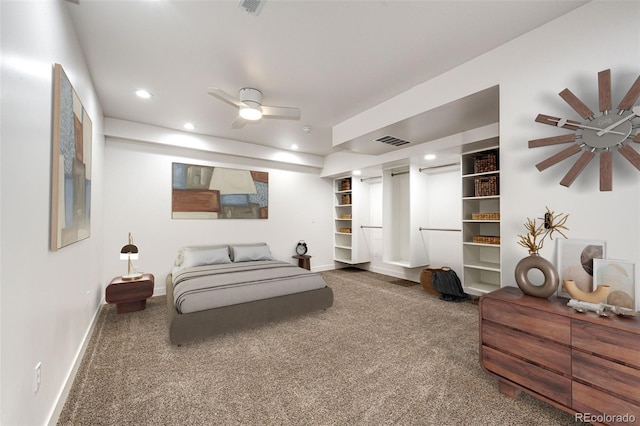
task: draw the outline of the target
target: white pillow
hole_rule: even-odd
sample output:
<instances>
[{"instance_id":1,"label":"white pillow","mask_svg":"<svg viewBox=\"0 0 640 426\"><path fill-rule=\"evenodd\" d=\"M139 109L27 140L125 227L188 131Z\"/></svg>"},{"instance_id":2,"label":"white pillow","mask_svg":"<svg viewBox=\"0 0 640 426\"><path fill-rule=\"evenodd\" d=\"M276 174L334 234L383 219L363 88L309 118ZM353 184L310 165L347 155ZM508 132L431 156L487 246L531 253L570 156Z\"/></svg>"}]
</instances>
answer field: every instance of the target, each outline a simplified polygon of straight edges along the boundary
<instances>
[{"instance_id":1,"label":"white pillow","mask_svg":"<svg viewBox=\"0 0 640 426\"><path fill-rule=\"evenodd\" d=\"M271 253L268 246L263 244L264 245L247 245L231 246L233 254L233 262L257 261L264 260L273 260Z\"/></svg>"},{"instance_id":2,"label":"white pillow","mask_svg":"<svg viewBox=\"0 0 640 426\"><path fill-rule=\"evenodd\" d=\"M186 268L205 265L209 265L231 263L229 255L228 249L225 245L225 247L202 249L195 249L185 248L183 252L183 261L181 267Z\"/></svg>"}]
</instances>

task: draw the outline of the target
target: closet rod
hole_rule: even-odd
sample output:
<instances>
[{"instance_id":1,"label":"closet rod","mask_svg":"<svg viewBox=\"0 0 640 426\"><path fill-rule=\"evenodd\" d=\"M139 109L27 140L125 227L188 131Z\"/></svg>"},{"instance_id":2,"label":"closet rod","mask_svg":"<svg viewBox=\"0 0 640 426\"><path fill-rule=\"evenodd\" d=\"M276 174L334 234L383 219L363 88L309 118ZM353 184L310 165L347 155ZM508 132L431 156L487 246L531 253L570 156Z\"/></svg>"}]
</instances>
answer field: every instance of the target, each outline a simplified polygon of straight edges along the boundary
<instances>
[{"instance_id":1,"label":"closet rod","mask_svg":"<svg viewBox=\"0 0 640 426\"><path fill-rule=\"evenodd\" d=\"M411 172L407 171L402 171L404 172L391 173L391 177L394 177L398 175L408 174Z\"/></svg>"},{"instance_id":2,"label":"closet rod","mask_svg":"<svg viewBox=\"0 0 640 426\"><path fill-rule=\"evenodd\" d=\"M445 231L450 232L448 231L457 232L461 232L461 229L445 228L431 228L419 227L420 232L421 231L425 230L430 231Z\"/></svg>"},{"instance_id":3,"label":"closet rod","mask_svg":"<svg viewBox=\"0 0 640 426\"><path fill-rule=\"evenodd\" d=\"M443 168L453 166L458 166L461 164L459 163L451 163L447 164L436 166L420 168L419 171L420 172L431 169Z\"/></svg>"},{"instance_id":4,"label":"closet rod","mask_svg":"<svg viewBox=\"0 0 640 426\"><path fill-rule=\"evenodd\" d=\"M364 225L360 225L361 229L368 228L376 228L381 229L384 227L380 226L376 226Z\"/></svg>"},{"instance_id":5,"label":"closet rod","mask_svg":"<svg viewBox=\"0 0 640 426\"><path fill-rule=\"evenodd\" d=\"M373 177L365 178L361 178L360 181L363 182L367 180L376 179L382 178L382 176L375 176Z\"/></svg>"}]
</instances>

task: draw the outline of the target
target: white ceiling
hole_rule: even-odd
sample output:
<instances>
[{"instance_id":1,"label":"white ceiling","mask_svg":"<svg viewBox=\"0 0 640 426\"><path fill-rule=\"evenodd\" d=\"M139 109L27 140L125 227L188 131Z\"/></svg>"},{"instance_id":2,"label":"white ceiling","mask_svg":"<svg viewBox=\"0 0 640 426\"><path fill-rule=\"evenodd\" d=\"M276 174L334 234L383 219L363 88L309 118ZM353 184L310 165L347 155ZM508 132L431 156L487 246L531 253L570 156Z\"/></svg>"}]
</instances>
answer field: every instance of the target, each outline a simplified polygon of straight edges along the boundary
<instances>
[{"instance_id":1,"label":"white ceiling","mask_svg":"<svg viewBox=\"0 0 640 426\"><path fill-rule=\"evenodd\" d=\"M186 121L197 125L196 133L287 149L295 142L304 153L327 155L334 151L331 140L332 126L505 43L582 5L584 1L301 1L267 0L258 17L239 9L237 0L199 1L138 0L132 1L81 0L68 5L105 116L180 130ZM241 87L255 87L264 93L264 105L301 107L302 113L300 121L265 118L260 122L232 131L231 124L237 114L236 108L205 93L213 85L235 96ZM465 104L444 106L440 116L454 108L468 114L477 112L480 125L497 120L497 89L475 97L483 106ZM409 136L419 143L456 131L442 121L435 135L415 129L433 129L434 121L423 115L416 123L399 123L395 130L412 129ZM374 155L393 148L354 141L341 147ZM149 100L138 99L133 92L139 88L146 88L155 95ZM314 130L307 134L301 130L305 124Z\"/></svg>"}]
</instances>

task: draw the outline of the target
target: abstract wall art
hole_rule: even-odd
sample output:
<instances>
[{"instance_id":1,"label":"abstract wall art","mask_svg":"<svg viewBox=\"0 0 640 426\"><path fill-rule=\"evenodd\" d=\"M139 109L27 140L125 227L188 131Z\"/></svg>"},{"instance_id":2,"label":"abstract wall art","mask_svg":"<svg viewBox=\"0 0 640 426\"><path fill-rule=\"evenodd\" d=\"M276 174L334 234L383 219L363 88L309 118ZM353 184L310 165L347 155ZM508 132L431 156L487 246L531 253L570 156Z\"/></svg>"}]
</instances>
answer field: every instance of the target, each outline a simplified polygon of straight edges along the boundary
<instances>
[{"instance_id":1,"label":"abstract wall art","mask_svg":"<svg viewBox=\"0 0 640 426\"><path fill-rule=\"evenodd\" d=\"M54 251L86 238L90 236L91 177L92 167L92 122L60 64L55 64L53 84L53 121L52 154L50 249Z\"/></svg>"},{"instance_id":2,"label":"abstract wall art","mask_svg":"<svg viewBox=\"0 0 640 426\"><path fill-rule=\"evenodd\" d=\"M607 285L612 288L607 298L606 303L612 305L639 311L640 307L637 301L636 288L637 286L635 274L635 263L630 261L606 259L594 259L594 290L599 285Z\"/></svg>"},{"instance_id":3,"label":"abstract wall art","mask_svg":"<svg viewBox=\"0 0 640 426\"><path fill-rule=\"evenodd\" d=\"M564 280L573 280L578 288L583 291L590 292L593 288L593 281L594 259L602 259L606 257L606 241L600 240L564 239L557 239L557 268L560 280L560 284L557 293L558 297L572 298L564 289L562 284Z\"/></svg>"},{"instance_id":4,"label":"abstract wall art","mask_svg":"<svg viewBox=\"0 0 640 426\"><path fill-rule=\"evenodd\" d=\"M172 219L268 219L268 172L255 171L208 166L179 163L172 163Z\"/></svg>"}]
</instances>

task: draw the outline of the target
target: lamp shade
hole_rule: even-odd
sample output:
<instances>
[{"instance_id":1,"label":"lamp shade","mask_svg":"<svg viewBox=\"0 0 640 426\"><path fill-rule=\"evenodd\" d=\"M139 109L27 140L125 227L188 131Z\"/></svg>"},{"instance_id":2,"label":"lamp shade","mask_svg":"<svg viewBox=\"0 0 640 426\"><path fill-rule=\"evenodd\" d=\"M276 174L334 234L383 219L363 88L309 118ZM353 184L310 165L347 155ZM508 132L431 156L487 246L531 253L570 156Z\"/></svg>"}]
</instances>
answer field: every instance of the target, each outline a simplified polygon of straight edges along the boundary
<instances>
[{"instance_id":1,"label":"lamp shade","mask_svg":"<svg viewBox=\"0 0 640 426\"><path fill-rule=\"evenodd\" d=\"M139 257L138 248L133 243L133 239L131 233L129 233L128 240L128 244L122 247L120 254L120 260L126 260L128 267L127 274L122 276L122 279L127 280L131 280L141 278L142 274L138 272L132 272L132 260L137 260Z\"/></svg>"},{"instance_id":2,"label":"lamp shade","mask_svg":"<svg viewBox=\"0 0 640 426\"><path fill-rule=\"evenodd\" d=\"M132 244L128 244L124 246L123 246L120 253L120 259L123 260L129 260L127 259L137 260L138 258L138 247Z\"/></svg>"}]
</instances>

